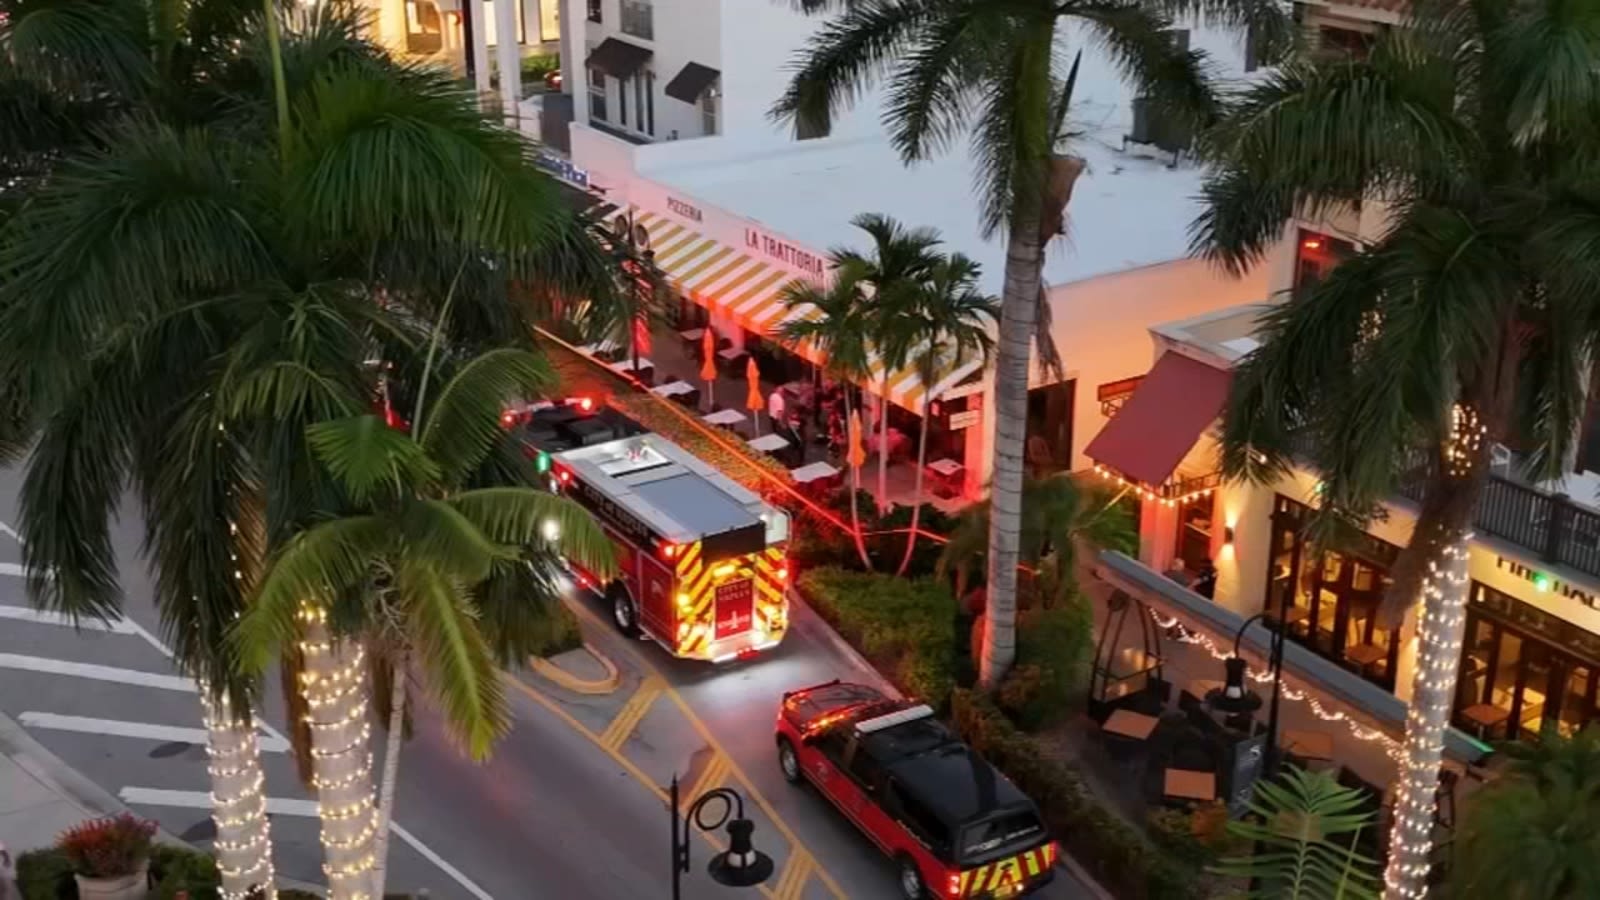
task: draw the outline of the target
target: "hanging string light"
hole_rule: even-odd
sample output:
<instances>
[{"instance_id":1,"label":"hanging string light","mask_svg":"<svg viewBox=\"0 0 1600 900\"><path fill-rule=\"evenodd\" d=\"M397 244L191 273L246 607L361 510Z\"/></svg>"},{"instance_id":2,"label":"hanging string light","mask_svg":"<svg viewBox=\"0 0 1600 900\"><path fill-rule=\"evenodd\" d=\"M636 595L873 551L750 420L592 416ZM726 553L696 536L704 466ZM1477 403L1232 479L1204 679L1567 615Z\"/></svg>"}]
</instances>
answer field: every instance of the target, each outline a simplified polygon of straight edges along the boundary
<instances>
[{"instance_id":1,"label":"hanging string light","mask_svg":"<svg viewBox=\"0 0 1600 900\"><path fill-rule=\"evenodd\" d=\"M1172 507L1214 494L1216 487L1202 488L1187 492L1175 497L1165 497L1158 491L1154 491L1141 483L1128 480L1108 467L1096 464L1093 471L1103 479L1125 490L1138 496L1143 500L1158 502L1165 506Z\"/></svg>"},{"instance_id":2,"label":"hanging string light","mask_svg":"<svg viewBox=\"0 0 1600 900\"><path fill-rule=\"evenodd\" d=\"M226 694L215 698L209 684L202 679L198 680L204 726L208 734L208 768L213 788L210 797L217 836L213 843L223 884L219 894L225 900L276 900L275 875L271 858L270 824L266 815L265 778L261 769L259 744L254 717L234 714Z\"/></svg>"},{"instance_id":3,"label":"hanging string light","mask_svg":"<svg viewBox=\"0 0 1600 900\"><path fill-rule=\"evenodd\" d=\"M1360 725L1354 718L1342 711L1328 709L1310 691L1293 688L1286 681L1281 688L1281 696L1292 701L1304 703L1313 715L1325 722L1345 724L1353 737L1364 742L1380 744L1391 758L1399 759L1399 744L1385 732ZM1189 630L1175 617L1164 617L1152 609L1148 609L1150 615L1160 629L1179 634L1175 639L1180 643L1194 645L1203 649L1219 662L1232 657L1231 646L1226 653L1210 637ZM1270 672L1247 671L1247 677L1260 684L1271 683L1272 677Z\"/></svg>"}]
</instances>

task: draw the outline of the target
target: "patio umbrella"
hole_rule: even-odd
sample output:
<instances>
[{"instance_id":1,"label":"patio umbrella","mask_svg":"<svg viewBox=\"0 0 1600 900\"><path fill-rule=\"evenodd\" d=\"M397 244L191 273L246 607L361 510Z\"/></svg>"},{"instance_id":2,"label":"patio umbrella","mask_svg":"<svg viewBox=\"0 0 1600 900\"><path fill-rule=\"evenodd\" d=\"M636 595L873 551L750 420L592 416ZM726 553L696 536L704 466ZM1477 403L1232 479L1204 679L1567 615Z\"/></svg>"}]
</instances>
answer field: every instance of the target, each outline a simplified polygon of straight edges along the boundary
<instances>
[{"instance_id":1,"label":"patio umbrella","mask_svg":"<svg viewBox=\"0 0 1600 900\"><path fill-rule=\"evenodd\" d=\"M760 380L760 374L757 364L753 358L747 358L746 374L748 385L746 403L747 409L751 412L756 434L759 435L759 426L760 412L764 405Z\"/></svg>"},{"instance_id":2,"label":"patio umbrella","mask_svg":"<svg viewBox=\"0 0 1600 900\"><path fill-rule=\"evenodd\" d=\"M717 375L716 362L716 339L714 330L708 326L704 329L702 343L702 353L703 359L700 374L701 378L706 381L708 406L714 408L714 383Z\"/></svg>"},{"instance_id":3,"label":"patio umbrella","mask_svg":"<svg viewBox=\"0 0 1600 900\"><path fill-rule=\"evenodd\" d=\"M850 466L857 469L866 462L866 453L863 447L861 420L859 410L853 410L848 425L848 442L847 461Z\"/></svg>"}]
</instances>

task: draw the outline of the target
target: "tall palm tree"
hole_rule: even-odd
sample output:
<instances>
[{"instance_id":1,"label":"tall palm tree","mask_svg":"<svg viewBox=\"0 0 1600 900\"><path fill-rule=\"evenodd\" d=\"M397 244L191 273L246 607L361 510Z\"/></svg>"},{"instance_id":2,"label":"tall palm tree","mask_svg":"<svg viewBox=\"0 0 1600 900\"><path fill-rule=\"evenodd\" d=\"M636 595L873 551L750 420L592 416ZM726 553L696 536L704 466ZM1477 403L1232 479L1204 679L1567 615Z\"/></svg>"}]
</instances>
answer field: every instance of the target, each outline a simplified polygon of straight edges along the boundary
<instances>
[{"instance_id":1,"label":"tall palm tree","mask_svg":"<svg viewBox=\"0 0 1600 900\"><path fill-rule=\"evenodd\" d=\"M1466 561L1473 515L1489 474L1488 455L1494 442L1532 448L1528 464L1536 478L1558 476L1582 417L1585 371L1600 335L1600 217L1600 132L1594 127L1600 107L1592 73L1600 66L1600 9L1555 3L1449 1L1419 5L1409 23L1380 37L1365 60L1299 60L1243 94L1209 141L1217 169L1205 187L1206 210L1196 225L1196 249L1235 272L1259 260L1299 214L1317 215L1366 198L1381 198L1389 213L1386 232L1316 285L1275 309L1265 322L1262 347L1239 366L1224 423L1223 469L1229 476L1269 480L1289 466L1291 434L1311 437L1311 462L1322 472L1324 519L1367 518L1399 484L1403 462L1424 450L1428 462L1419 517L1379 616L1393 626L1420 600L1419 645L1386 879L1390 899L1422 897L1426 884L1442 740L1453 702L1467 596Z\"/></svg>"},{"instance_id":2,"label":"tall palm tree","mask_svg":"<svg viewBox=\"0 0 1600 900\"><path fill-rule=\"evenodd\" d=\"M213 115L179 128L152 107L128 101L126 115L96 125L93 140L45 153L51 175L25 196L0 234L0 395L7 399L0 444L12 460L38 440L28 473L27 560L37 602L73 615L113 615L121 608L106 524L124 484L144 497L162 615L184 668L204 681L209 703L219 834L228 896L245 896L269 858L262 809L237 807L260 767L251 743L253 684L233 675L233 655L216 638L242 610L262 548L280 545L338 498L305 444L308 423L366 410L379 385L364 360L400 361L396 389L416 370L414 322L438 320L441 303L452 303L451 342L526 341L532 310L506 302L512 279L564 291L594 274L581 240L569 240L569 220L519 138L481 116L470 96L441 75L395 65L355 37L352 22L321 8L298 17L255 19L203 82L221 95ZM338 805L324 803L324 835L334 897L364 894L371 838L348 839ZM307 662L307 689L330 684L357 648L342 646ZM350 719L365 705L360 692L338 691L327 710ZM113 381L130 402L118 408L90 389ZM35 68L35 84L54 91L62 71ZM351 762L339 788L365 777ZM327 755L329 734L308 735ZM226 437L216 449L201 434Z\"/></svg>"},{"instance_id":3,"label":"tall palm tree","mask_svg":"<svg viewBox=\"0 0 1600 900\"><path fill-rule=\"evenodd\" d=\"M901 316L889 343L899 346L893 355L912 359L924 390L915 466L912 514L906 549L897 574L904 576L911 562L918 539L931 404L939 398L933 393L940 373L976 357L986 366L994 345L990 330L998 316L998 303L978 288L982 266L959 252L937 260Z\"/></svg>"},{"instance_id":4,"label":"tall palm tree","mask_svg":"<svg viewBox=\"0 0 1600 900\"><path fill-rule=\"evenodd\" d=\"M1205 54L1180 50L1166 34L1176 16L1201 13L1208 22L1253 27L1261 47L1274 47L1288 36L1287 20L1276 4L1244 0L806 0L797 1L806 12L833 14L799 55L792 81L772 113L806 128L822 127L880 79L886 79L885 128L906 162L928 158L968 134L977 160L978 205L985 238L1005 233L1007 256L995 370L993 506L988 595L992 614L979 677L993 689L1014 660L1016 565L1018 561L1030 344L1038 346L1041 363L1054 370L1062 368L1039 317L1044 298L1042 275L1045 244L1064 231L1064 212L1084 160L1064 151L1064 129L1077 68L1062 69L1069 24L1109 51L1131 83L1160 107L1204 122L1216 106L1204 74Z\"/></svg>"},{"instance_id":5,"label":"tall palm tree","mask_svg":"<svg viewBox=\"0 0 1600 900\"><path fill-rule=\"evenodd\" d=\"M887 514L889 507L887 488L889 386L891 376L903 368L909 358L910 344L900 338L907 326L905 316L937 260L936 247L942 242L933 228L908 229L892 217L868 213L856 216L851 224L867 233L873 243L870 253L865 255L849 248L836 248L830 255L836 263L848 263L858 266L864 274L862 279L870 292L863 316L870 347L876 354L881 368L878 410L878 472L876 498L879 515Z\"/></svg>"},{"instance_id":6,"label":"tall palm tree","mask_svg":"<svg viewBox=\"0 0 1600 900\"><path fill-rule=\"evenodd\" d=\"M1497 777L1472 795L1453 851L1450 881L1454 896L1471 899L1505 897L1521 900L1555 900L1573 897L1600 896L1600 768L1600 728L1591 726L1570 739L1548 733L1537 743L1508 745L1504 751L1509 763Z\"/></svg>"},{"instance_id":7,"label":"tall palm tree","mask_svg":"<svg viewBox=\"0 0 1600 900\"><path fill-rule=\"evenodd\" d=\"M245 670L259 673L299 637L305 618L330 621L334 639L347 638L372 650L384 648L385 681L390 687L388 741L377 803L378 846L371 896L383 896L387 841L400 757L410 661L417 658L447 721L474 759L483 760L509 725L498 667L523 661L495 651L517 645L493 631L498 619L481 615L483 602L506 596L506 587L533 588L519 603L553 603L557 556L571 558L588 570L604 573L615 567L610 543L597 524L574 502L530 486L538 476L527 470L522 481L490 477L491 486L470 486L497 446L507 440L499 419L508 398L525 397L550 386L551 377L539 356L509 347L469 359L440 390L438 400L424 411L420 396L407 435L371 413L312 425L310 445L345 497L348 514L315 525L295 537L273 559L252 605L238 624L235 636ZM325 796L324 802L362 808L372 797ZM347 730L346 740L366 724L332 722L324 727Z\"/></svg>"},{"instance_id":8,"label":"tall palm tree","mask_svg":"<svg viewBox=\"0 0 1600 900\"><path fill-rule=\"evenodd\" d=\"M779 329L780 339L795 345L808 345L823 357L825 370L845 387L843 392L846 421L852 418L851 387L869 373L867 328L865 317L868 295L865 267L858 261L845 260L835 267L831 284L825 289L797 279L783 288L782 298L789 312ZM860 476L858 466L851 465L850 505L852 532L860 558L869 572L872 568L861 527L858 499Z\"/></svg>"}]
</instances>

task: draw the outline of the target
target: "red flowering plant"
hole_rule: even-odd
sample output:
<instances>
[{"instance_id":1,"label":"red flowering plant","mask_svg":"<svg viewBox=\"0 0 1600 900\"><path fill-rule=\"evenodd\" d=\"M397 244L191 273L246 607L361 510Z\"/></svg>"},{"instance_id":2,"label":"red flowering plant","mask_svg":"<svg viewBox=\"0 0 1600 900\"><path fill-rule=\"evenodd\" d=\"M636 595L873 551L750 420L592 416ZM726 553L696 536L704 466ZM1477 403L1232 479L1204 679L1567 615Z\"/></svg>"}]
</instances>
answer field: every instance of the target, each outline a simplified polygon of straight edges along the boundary
<instances>
[{"instance_id":1,"label":"red flowering plant","mask_svg":"<svg viewBox=\"0 0 1600 900\"><path fill-rule=\"evenodd\" d=\"M157 829L156 823L125 813L117 816L85 821L64 831L57 839L58 848L68 857L76 874L92 878L109 878L134 874L148 861L154 835Z\"/></svg>"}]
</instances>

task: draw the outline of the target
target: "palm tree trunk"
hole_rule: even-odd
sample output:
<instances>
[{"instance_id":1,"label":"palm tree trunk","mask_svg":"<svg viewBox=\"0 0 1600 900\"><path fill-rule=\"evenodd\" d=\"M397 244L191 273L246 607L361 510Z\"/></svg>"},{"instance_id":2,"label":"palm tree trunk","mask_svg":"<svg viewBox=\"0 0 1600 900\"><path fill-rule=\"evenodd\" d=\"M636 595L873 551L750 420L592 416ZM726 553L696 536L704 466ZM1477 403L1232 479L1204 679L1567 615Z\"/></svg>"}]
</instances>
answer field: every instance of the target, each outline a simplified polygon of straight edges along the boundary
<instances>
[{"instance_id":1,"label":"palm tree trunk","mask_svg":"<svg viewBox=\"0 0 1600 900\"><path fill-rule=\"evenodd\" d=\"M406 684L409 654L402 650L395 659L390 676L390 704L383 769L378 790L378 819L375 840L373 879L373 898L382 898L384 894L387 865L387 856L400 757L403 744L407 695Z\"/></svg>"},{"instance_id":2,"label":"palm tree trunk","mask_svg":"<svg viewBox=\"0 0 1600 900\"><path fill-rule=\"evenodd\" d=\"M859 467L850 464L848 458L849 450L847 438L846 457L846 464L851 473L850 502L852 533L857 549L866 571L871 572L873 567L864 542L858 508L859 478ZM847 385L844 395L845 416L847 431L852 414L850 392Z\"/></svg>"},{"instance_id":3,"label":"palm tree trunk","mask_svg":"<svg viewBox=\"0 0 1600 900\"><path fill-rule=\"evenodd\" d=\"M929 424L929 407L931 401L925 400L919 431L918 447L915 467L912 511L906 549L897 573L901 577L905 576L913 556L918 537L918 531L923 494L924 471Z\"/></svg>"},{"instance_id":4,"label":"palm tree trunk","mask_svg":"<svg viewBox=\"0 0 1600 900\"><path fill-rule=\"evenodd\" d=\"M368 679L363 647L357 641L333 641L324 610L308 606L301 610L305 664L302 687L309 709L314 774L313 783L318 796L329 900L369 900L371 895L375 823L368 742L370 731L365 694Z\"/></svg>"},{"instance_id":5,"label":"palm tree trunk","mask_svg":"<svg viewBox=\"0 0 1600 900\"><path fill-rule=\"evenodd\" d=\"M984 641L979 680L984 688L994 690L1014 662L1016 594L1021 524L1021 506L1030 352L1037 323L1037 309L1042 276L1043 247L1038 224L1019 216L1014 218L1009 233L994 379L995 384L993 462Z\"/></svg>"},{"instance_id":6,"label":"palm tree trunk","mask_svg":"<svg viewBox=\"0 0 1600 900\"><path fill-rule=\"evenodd\" d=\"M248 897L273 900L277 897L271 855L270 824L267 818L263 775L255 720L249 713L235 717L225 698L212 699L208 685L199 683L208 742L209 766L216 836L213 845L221 878L221 896L227 900L243 900Z\"/></svg>"},{"instance_id":7,"label":"palm tree trunk","mask_svg":"<svg viewBox=\"0 0 1600 900\"><path fill-rule=\"evenodd\" d=\"M889 447L888 438L889 373L886 366L878 404L879 410L878 485L878 512L880 517L889 513L890 505L887 490L887 463Z\"/></svg>"}]
</instances>

